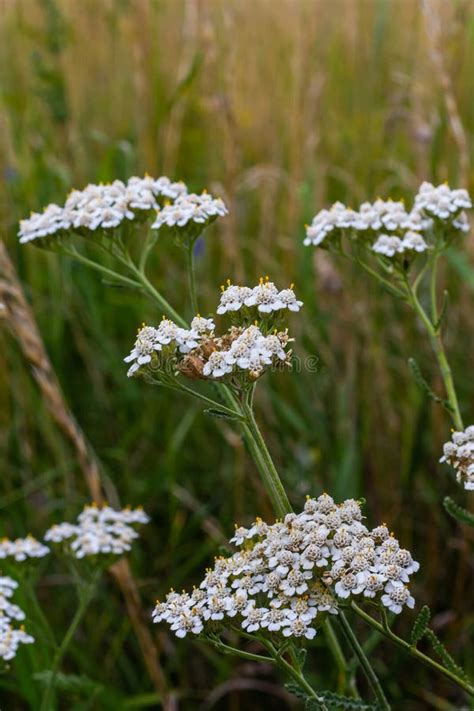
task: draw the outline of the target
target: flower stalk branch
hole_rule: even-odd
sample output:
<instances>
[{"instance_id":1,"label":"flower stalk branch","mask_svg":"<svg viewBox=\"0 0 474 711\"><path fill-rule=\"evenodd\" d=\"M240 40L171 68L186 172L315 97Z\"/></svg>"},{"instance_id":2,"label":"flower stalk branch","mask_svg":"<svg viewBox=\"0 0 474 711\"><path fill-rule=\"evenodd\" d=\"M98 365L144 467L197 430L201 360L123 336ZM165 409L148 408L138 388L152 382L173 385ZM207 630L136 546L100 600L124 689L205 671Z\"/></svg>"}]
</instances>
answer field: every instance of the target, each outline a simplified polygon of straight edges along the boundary
<instances>
[{"instance_id":1,"label":"flower stalk branch","mask_svg":"<svg viewBox=\"0 0 474 711\"><path fill-rule=\"evenodd\" d=\"M356 614L374 629L413 657L440 674L447 678L461 688L468 694L474 697L474 686L457 675L394 633L385 618L383 624L379 622L353 601L350 606Z\"/></svg>"}]
</instances>

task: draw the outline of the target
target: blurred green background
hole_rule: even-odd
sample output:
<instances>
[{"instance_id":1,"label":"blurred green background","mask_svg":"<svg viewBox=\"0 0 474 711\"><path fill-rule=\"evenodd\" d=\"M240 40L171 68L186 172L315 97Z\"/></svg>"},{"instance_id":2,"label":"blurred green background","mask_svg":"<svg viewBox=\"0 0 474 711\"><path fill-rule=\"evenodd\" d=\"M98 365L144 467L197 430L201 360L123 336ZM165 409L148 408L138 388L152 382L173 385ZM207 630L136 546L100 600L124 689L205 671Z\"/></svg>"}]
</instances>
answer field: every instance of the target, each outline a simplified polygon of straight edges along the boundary
<instances>
[{"instance_id":1,"label":"blurred green background","mask_svg":"<svg viewBox=\"0 0 474 711\"><path fill-rule=\"evenodd\" d=\"M162 318L142 297L105 287L97 276L65 258L16 244L17 220L50 202L61 202L72 187L147 173L185 180L196 191L206 188L225 199L230 214L209 230L198 256L198 286L206 312L214 311L224 279L251 284L265 273L282 288L292 281L306 308L291 319L297 355L319 357L319 370L270 375L258 387L257 414L294 505L325 489L337 497L364 496L370 525L386 520L423 566L415 581L416 599L433 607L435 628L457 658L473 668L472 535L448 519L440 503L446 492L463 500L446 467L437 463L451 426L445 413L425 398L410 375L407 359L414 355L435 390L443 392L427 340L412 314L350 265L302 245L304 226L319 209L338 199L353 205L380 195L409 199L423 179L474 189L472 163L474 108L474 3L470 0L424 3L409 0L0 0L0 229L24 286L68 402L124 502L143 504L153 519L131 559L147 609L172 585L178 589L196 581L221 544L218 529L229 535L234 523L272 515L254 467L231 423L208 419L194 403L126 377L126 356L138 325ZM0 320L0 382L1 532L7 535L41 534L47 525L77 512L88 496L73 452L50 417L17 344ZM91 706L84 706L84 690L69 691L67 708L119 708L126 698L137 708L158 708L119 594L105 581L65 667L107 688ZM277 681L267 670L229 661L193 642L172 640L164 629L155 629L169 683L177 690L179 708L264 709L291 701L275 694ZM474 242L471 234L452 256L443 276L451 296L446 338L466 423L474 419L473 345ZM462 701L454 688L381 643L374 661L399 709L460 708ZM176 309L188 309L183 258L175 247L158 244L150 275ZM8 709L36 708L37 692L29 673L36 663L33 648L23 652L12 673L0 679L0 698ZM43 579L39 595L56 630L65 629L75 599L59 565ZM310 659L317 683L328 689L335 672L318 642ZM409 628L410 620L398 620L397 629Z\"/></svg>"}]
</instances>

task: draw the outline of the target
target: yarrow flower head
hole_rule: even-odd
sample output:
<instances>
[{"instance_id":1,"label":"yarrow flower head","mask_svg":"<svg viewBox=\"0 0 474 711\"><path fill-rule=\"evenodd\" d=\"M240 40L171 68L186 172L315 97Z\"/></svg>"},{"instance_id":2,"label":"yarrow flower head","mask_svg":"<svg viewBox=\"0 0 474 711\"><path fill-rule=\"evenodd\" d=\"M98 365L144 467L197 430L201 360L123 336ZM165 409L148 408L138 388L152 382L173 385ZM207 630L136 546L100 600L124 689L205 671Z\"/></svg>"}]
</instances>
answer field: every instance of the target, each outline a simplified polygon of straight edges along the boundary
<instances>
[{"instance_id":1,"label":"yarrow flower head","mask_svg":"<svg viewBox=\"0 0 474 711\"><path fill-rule=\"evenodd\" d=\"M446 184L435 187L429 183L423 183L420 187L411 210L407 210L403 201L377 199L374 203L363 202L356 211L337 201L329 210L323 209L314 218L311 224L306 226L306 236L303 244L339 249L341 238L346 237L358 247L369 248L372 253L395 260L402 253L404 264L430 249L433 245L433 228L436 222L442 222L446 228L442 236L443 241L451 239L461 232L467 232L469 228L466 217L462 210L472 208L472 203L467 191L462 189L452 190Z\"/></svg>"},{"instance_id":2,"label":"yarrow flower head","mask_svg":"<svg viewBox=\"0 0 474 711\"><path fill-rule=\"evenodd\" d=\"M164 176L158 179L147 176L140 178L133 176L125 183L119 180L109 184L90 184L82 190L73 190L63 206L52 204L46 207L42 213L34 213L28 218L20 221L20 243L26 243L31 241L53 236L59 237L72 232L77 232L84 235L100 230L109 230L117 228L123 223L140 219L149 214L155 214L163 199L176 199L188 192L183 182L174 183Z\"/></svg>"},{"instance_id":3,"label":"yarrow flower head","mask_svg":"<svg viewBox=\"0 0 474 711\"><path fill-rule=\"evenodd\" d=\"M352 228L355 222L356 213L341 202L335 202L330 210L324 209L319 212L313 219L312 223L306 226L306 237L304 241L304 245L310 245L317 246L323 243L327 237L333 233L336 234L341 230Z\"/></svg>"},{"instance_id":4,"label":"yarrow flower head","mask_svg":"<svg viewBox=\"0 0 474 711\"><path fill-rule=\"evenodd\" d=\"M128 377L132 376L144 366L154 365L158 367L161 362L177 352L181 354L189 353L192 349L197 347L204 334L209 333L210 323L213 323L211 319L203 319L197 316L193 321L194 326L189 330L179 327L172 321L164 317L157 328L143 325L139 331L133 349L123 361L133 363L128 371Z\"/></svg>"},{"instance_id":5,"label":"yarrow flower head","mask_svg":"<svg viewBox=\"0 0 474 711\"><path fill-rule=\"evenodd\" d=\"M218 314L238 312L232 327L222 335L217 335L214 319L198 315L192 319L190 329L185 329L164 318L157 328L144 325L139 331L133 348L124 361L131 364L127 376L140 375L152 380L164 382L179 374L191 379L232 380L237 386L257 380L268 368L289 365L291 352L287 347L291 341L287 329L281 328L284 313L299 311L302 305L291 288L280 291L267 279L262 279L255 288L235 286L229 282L227 288L223 288ZM263 316L260 322L254 316Z\"/></svg>"},{"instance_id":6,"label":"yarrow flower head","mask_svg":"<svg viewBox=\"0 0 474 711\"><path fill-rule=\"evenodd\" d=\"M192 243L201 233L205 228L219 216L225 216L228 211L222 199L213 197L205 191L201 195L195 194L185 194L180 196L172 203L166 204L162 209L158 210L156 218L151 229L160 230L164 228L172 231L173 235L186 243Z\"/></svg>"},{"instance_id":7,"label":"yarrow flower head","mask_svg":"<svg viewBox=\"0 0 474 711\"><path fill-rule=\"evenodd\" d=\"M435 186L428 182L423 182L415 199L415 208L429 216L441 220L447 220L452 219L458 215L464 209L472 209L472 202L467 190L463 189L450 189L447 183Z\"/></svg>"},{"instance_id":8,"label":"yarrow flower head","mask_svg":"<svg viewBox=\"0 0 474 711\"><path fill-rule=\"evenodd\" d=\"M264 280L263 276L254 288L244 287L232 285L229 280L226 286L221 287L222 292L220 302L217 308L217 313L220 314L238 312L244 307L251 309L253 314L257 312L260 317L264 315L286 310L298 312L303 305L302 301L297 300L296 296L293 290L293 284L290 288L279 291L273 282L271 282L267 276Z\"/></svg>"},{"instance_id":9,"label":"yarrow flower head","mask_svg":"<svg viewBox=\"0 0 474 711\"><path fill-rule=\"evenodd\" d=\"M98 506L94 504L86 506L73 524L66 522L55 525L48 530L45 535L45 540L57 544L61 543L69 553L78 559L93 556L120 556L131 550L132 543L139 536L133 526L149 522L149 518L141 508L134 509L128 508L121 510L116 510L108 506Z\"/></svg>"},{"instance_id":10,"label":"yarrow flower head","mask_svg":"<svg viewBox=\"0 0 474 711\"><path fill-rule=\"evenodd\" d=\"M420 253L427 250L428 246L421 235L412 231L408 231L403 238L381 234L373 245L372 250L377 253L388 257L392 257L398 254L404 254L411 251Z\"/></svg>"},{"instance_id":11,"label":"yarrow flower head","mask_svg":"<svg viewBox=\"0 0 474 711\"><path fill-rule=\"evenodd\" d=\"M0 576L0 658L5 662L9 661L16 656L18 649L21 644L29 644L34 642L34 638L26 632L23 626L17 627L16 622L25 620L25 615L22 609L10 600L18 587L18 582L7 576Z\"/></svg>"},{"instance_id":12,"label":"yarrow flower head","mask_svg":"<svg viewBox=\"0 0 474 711\"><path fill-rule=\"evenodd\" d=\"M474 490L474 424L468 427L463 431L453 431L451 440L443 445L444 453L439 462L446 462L456 470L456 478L458 483L462 484L466 490Z\"/></svg>"},{"instance_id":13,"label":"yarrow flower head","mask_svg":"<svg viewBox=\"0 0 474 711\"><path fill-rule=\"evenodd\" d=\"M29 534L26 538L20 538L13 540L6 538L0 539L0 559L12 558L17 562L22 562L28 559L35 558L41 558L49 553L49 548L41 543Z\"/></svg>"},{"instance_id":14,"label":"yarrow flower head","mask_svg":"<svg viewBox=\"0 0 474 711\"><path fill-rule=\"evenodd\" d=\"M420 566L389 532L384 524L370 531L363 523L361 508L357 501L350 499L338 505L329 495L324 494L316 499L308 498L302 512L288 515L271 525L258 518L250 527L236 526L235 534L229 541L239 549L232 556L215 558L214 567L208 569L201 583L190 593L169 592L164 601L158 601L153 614L153 622L166 622L178 637L215 631L231 624L239 624L246 632L267 631L287 637L313 638L327 614L338 614L340 603L352 598L369 598L398 614L405 606L414 607L414 600L407 586L411 576Z\"/></svg>"},{"instance_id":15,"label":"yarrow flower head","mask_svg":"<svg viewBox=\"0 0 474 711\"><path fill-rule=\"evenodd\" d=\"M201 317L199 314L193 318L191 322L191 331L201 336L205 334L209 335L213 333L216 327L214 322L212 318L207 318Z\"/></svg>"},{"instance_id":16,"label":"yarrow flower head","mask_svg":"<svg viewBox=\"0 0 474 711\"><path fill-rule=\"evenodd\" d=\"M203 366L202 373L205 378L220 379L226 375L232 375L245 374L254 380L262 375L265 369L279 362L284 363L288 358L288 354L285 350L288 339L285 333L276 334L265 336L257 326L253 325L245 329L232 328L226 338L222 339L227 347L213 351ZM221 345L217 341L217 346Z\"/></svg>"}]
</instances>

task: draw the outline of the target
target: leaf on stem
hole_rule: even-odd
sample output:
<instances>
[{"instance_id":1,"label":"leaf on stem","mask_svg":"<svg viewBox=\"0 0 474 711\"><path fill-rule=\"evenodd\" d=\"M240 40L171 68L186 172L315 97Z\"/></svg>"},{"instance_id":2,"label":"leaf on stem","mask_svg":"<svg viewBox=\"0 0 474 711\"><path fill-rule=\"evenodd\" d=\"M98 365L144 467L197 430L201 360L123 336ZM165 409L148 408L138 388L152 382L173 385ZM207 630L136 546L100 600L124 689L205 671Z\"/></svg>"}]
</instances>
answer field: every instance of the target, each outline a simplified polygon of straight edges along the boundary
<instances>
[{"instance_id":1,"label":"leaf on stem","mask_svg":"<svg viewBox=\"0 0 474 711\"><path fill-rule=\"evenodd\" d=\"M303 648L300 649L296 650L295 651L295 655L300 669L303 669L306 661L307 654L307 650Z\"/></svg>"},{"instance_id":2,"label":"leaf on stem","mask_svg":"<svg viewBox=\"0 0 474 711\"><path fill-rule=\"evenodd\" d=\"M220 419L241 420L242 418L236 414L235 416L227 412L212 408L204 410L204 414L213 417Z\"/></svg>"},{"instance_id":3,"label":"leaf on stem","mask_svg":"<svg viewBox=\"0 0 474 711\"><path fill-rule=\"evenodd\" d=\"M432 390L422 374L418 364L414 358L409 358L408 362L415 381L423 392L434 401L442 405L448 412L453 412L453 408L448 401L436 395Z\"/></svg>"},{"instance_id":4,"label":"leaf on stem","mask_svg":"<svg viewBox=\"0 0 474 711\"><path fill-rule=\"evenodd\" d=\"M460 666L459 667L431 628L426 628L425 635L429 640L434 650L441 660L445 668L466 682L470 681L465 671Z\"/></svg>"},{"instance_id":5,"label":"leaf on stem","mask_svg":"<svg viewBox=\"0 0 474 711\"><path fill-rule=\"evenodd\" d=\"M429 607L426 605L422 607L422 608L418 614L413 626L410 636L410 642L412 646L416 646L421 639L424 635L431 617L431 612Z\"/></svg>"},{"instance_id":6,"label":"leaf on stem","mask_svg":"<svg viewBox=\"0 0 474 711\"><path fill-rule=\"evenodd\" d=\"M378 711L379 705L368 703L362 700L344 696L328 691L318 692L320 697L324 702L327 708L336 711L342 710L353 711ZM316 706L306 705L308 709L319 708Z\"/></svg>"},{"instance_id":7,"label":"leaf on stem","mask_svg":"<svg viewBox=\"0 0 474 711\"><path fill-rule=\"evenodd\" d=\"M462 507L457 504L449 497L444 497L443 503L445 510L455 519L460 522L468 525L474 528L474 514L470 512L466 509Z\"/></svg>"},{"instance_id":8,"label":"leaf on stem","mask_svg":"<svg viewBox=\"0 0 474 711\"><path fill-rule=\"evenodd\" d=\"M286 690L298 698L305 699L309 698L308 697L306 693L302 691L302 690L296 683L290 682L285 684L285 688L288 689Z\"/></svg>"},{"instance_id":9,"label":"leaf on stem","mask_svg":"<svg viewBox=\"0 0 474 711\"><path fill-rule=\"evenodd\" d=\"M368 703L362 700L351 697L347 697L330 691L316 691L319 698L309 697L296 683L287 683L285 687L288 691L299 698L304 699L305 703L305 708L309 711L314 711L321 708L321 702L323 702L327 709L331 709L334 711L376 711L380 708L375 704Z\"/></svg>"}]
</instances>

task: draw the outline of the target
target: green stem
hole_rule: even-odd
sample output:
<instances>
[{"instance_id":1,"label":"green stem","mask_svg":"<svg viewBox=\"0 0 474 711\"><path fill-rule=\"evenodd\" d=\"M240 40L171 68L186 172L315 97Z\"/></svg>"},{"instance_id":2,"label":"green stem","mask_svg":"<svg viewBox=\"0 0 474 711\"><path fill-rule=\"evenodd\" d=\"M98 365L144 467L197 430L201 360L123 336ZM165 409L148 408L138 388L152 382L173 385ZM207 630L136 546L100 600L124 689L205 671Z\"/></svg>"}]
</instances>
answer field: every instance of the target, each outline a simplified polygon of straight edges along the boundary
<instances>
[{"instance_id":1,"label":"green stem","mask_svg":"<svg viewBox=\"0 0 474 711\"><path fill-rule=\"evenodd\" d=\"M359 258L356 256L355 260L365 271L375 278L388 290L395 295L399 297L404 299L405 295L402 290L380 275L377 271L373 269Z\"/></svg>"},{"instance_id":2,"label":"green stem","mask_svg":"<svg viewBox=\"0 0 474 711\"><path fill-rule=\"evenodd\" d=\"M224 414L226 414L233 418L244 421L242 413L228 407L206 396L200 392L188 387L181 383L178 386L165 383L166 386L178 391L180 391L195 397L204 402L212 408L220 411Z\"/></svg>"},{"instance_id":3,"label":"green stem","mask_svg":"<svg viewBox=\"0 0 474 711\"><path fill-rule=\"evenodd\" d=\"M186 246L187 269L188 275L189 291L190 295L192 312L194 316L199 312L197 298L195 278L194 251L194 241L190 241L192 242Z\"/></svg>"},{"instance_id":4,"label":"green stem","mask_svg":"<svg viewBox=\"0 0 474 711\"><path fill-rule=\"evenodd\" d=\"M184 327L188 326L185 319L180 316L168 302L154 287L148 279L144 271L141 271L131 260L127 263L129 268L136 277L144 291L150 298L156 302L165 315L172 318L179 326Z\"/></svg>"},{"instance_id":5,"label":"green stem","mask_svg":"<svg viewBox=\"0 0 474 711\"><path fill-rule=\"evenodd\" d=\"M51 627L40 605L32 582L25 576L22 580L23 589L25 590L34 611L34 614L41 625L47 637L49 642L53 648L56 648L57 644Z\"/></svg>"},{"instance_id":6,"label":"green stem","mask_svg":"<svg viewBox=\"0 0 474 711\"><path fill-rule=\"evenodd\" d=\"M438 322L439 318L438 314L437 299L437 269L439 254L435 254L433 258L432 264L432 268L430 280L431 312L432 310L431 319L432 322L435 326Z\"/></svg>"},{"instance_id":7,"label":"green stem","mask_svg":"<svg viewBox=\"0 0 474 711\"><path fill-rule=\"evenodd\" d=\"M351 607L358 616L381 634L415 658L452 681L470 695L474 697L474 687L440 664L398 636L386 625L381 624L370 615L360 608L356 603L352 602Z\"/></svg>"},{"instance_id":8,"label":"green stem","mask_svg":"<svg viewBox=\"0 0 474 711\"><path fill-rule=\"evenodd\" d=\"M226 644L219 640L208 639L207 641L224 653L233 655L251 661L255 661L261 663L265 663L276 664L275 660L271 657L266 656L253 653L247 652Z\"/></svg>"},{"instance_id":9,"label":"green stem","mask_svg":"<svg viewBox=\"0 0 474 711\"><path fill-rule=\"evenodd\" d=\"M418 288L423 279L425 274L429 267L430 263L429 261L425 261L427 262L425 264L416 277L413 283L413 289L414 293L417 293Z\"/></svg>"},{"instance_id":10,"label":"green stem","mask_svg":"<svg viewBox=\"0 0 474 711\"><path fill-rule=\"evenodd\" d=\"M458 430L463 430L464 428L450 365L446 355L441 335L439 331L430 319L420 302L416 292L407 279L406 284L407 292L412 306L420 318L429 336L432 347L438 363L449 403L452 409L452 417L454 425ZM436 302L436 287L432 286L431 290Z\"/></svg>"},{"instance_id":11,"label":"green stem","mask_svg":"<svg viewBox=\"0 0 474 711\"><path fill-rule=\"evenodd\" d=\"M56 681L62 661L72 640L86 610L93 596L99 573L98 571L94 576L93 580L86 586L79 599L79 603L75 614L61 644L57 649L52 664L51 671L46 690L41 704L40 711L51 711L55 685Z\"/></svg>"},{"instance_id":12,"label":"green stem","mask_svg":"<svg viewBox=\"0 0 474 711\"><path fill-rule=\"evenodd\" d=\"M263 637L259 639L268 650L279 667L296 682L299 687L312 699L318 702L321 711L328 711L327 707L324 701L311 686L306 679L300 669L286 661L283 657L271 642Z\"/></svg>"},{"instance_id":13,"label":"green stem","mask_svg":"<svg viewBox=\"0 0 474 711\"><path fill-rule=\"evenodd\" d=\"M366 675L369 683L376 698L379 703L381 709L385 711L390 711L390 707L379 681L363 649L359 643L342 609L339 613L339 620L346 636Z\"/></svg>"},{"instance_id":14,"label":"green stem","mask_svg":"<svg viewBox=\"0 0 474 711\"><path fill-rule=\"evenodd\" d=\"M63 248L64 253L69 256L91 268L101 273L119 283L125 286L134 288L135 289L140 287L139 283L111 269L110 269L99 263L89 259L72 248Z\"/></svg>"},{"instance_id":15,"label":"green stem","mask_svg":"<svg viewBox=\"0 0 474 711\"><path fill-rule=\"evenodd\" d=\"M151 229L148 224L147 228L146 226L147 231L139 261L139 269L143 274L145 271L146 265L151 251L156 243L156 235L155 231Z\"/></svg>"},{"instance_id":16,"label":"green stem","mask_svg":"<svg viewBox=\"0 0 474 711\"><path fill-rule=\"evenodd\" d=\"M277 515L283 517L288 513L292 511L291 505L265 442L255 419L252 407L245 400L241 407L246 417L246 424L250 432L255 445L255 450L258 450L260 461L264 463L264 468L260 470L264 478L264 483Z\"/></svg>"},{"instance_id":17,"label":"green stem","mask_svg":"<svg viewBox=\"0 0 474 711\"><path fill-rule=\"evenodd\" d=\"M320 711L328 711L327 707L324 701L311 686L306 679L301 671L296 669L284 659L280 658L277 662L278 666L290 676L293 678L300 688L306 692L310 698L315 699L319 704Z\"/></svg>"}]
</instances>

